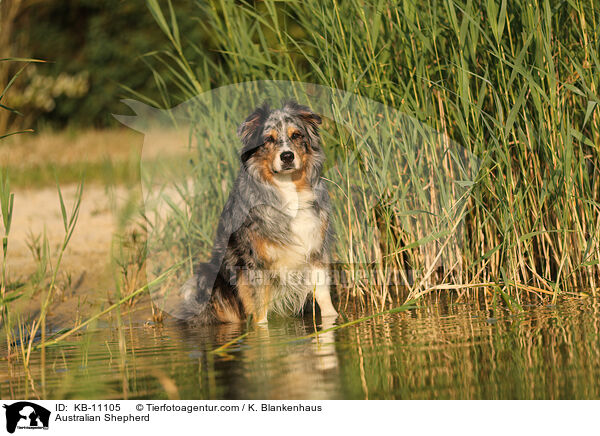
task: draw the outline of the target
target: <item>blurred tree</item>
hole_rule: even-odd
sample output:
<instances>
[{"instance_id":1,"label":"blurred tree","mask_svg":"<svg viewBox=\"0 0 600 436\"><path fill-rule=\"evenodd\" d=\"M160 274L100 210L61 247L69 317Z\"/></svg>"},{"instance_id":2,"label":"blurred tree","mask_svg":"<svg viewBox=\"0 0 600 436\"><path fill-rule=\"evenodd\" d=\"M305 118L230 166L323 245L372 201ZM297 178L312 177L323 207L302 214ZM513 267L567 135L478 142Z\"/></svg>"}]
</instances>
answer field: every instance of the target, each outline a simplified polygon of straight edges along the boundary
<instances>
[{"instance_id":1,"label":"blurred tree","mask_svg":"<svg viewBox=\"0 0 600 436\"><path fill-rule=\"evenodd\" d=\"M156 97L158 93L151 67L160 73L166 68L151 57L142 57L146 53L168 48L168 43L143 1L104 0L86 0L10 1L0 0L3 11L3 20L13 25L12 36L0 33L0 47L18 46L20 55L48 60L51 63L38 66L19 82L11 98L12 102L19 103L35 126L46 125L59 128L67 125L105 127L117 124L110 114L123 112L127 109L119 102L121 98L132 96L121 85L147 96ZM175 1L174 5L180 20L180 33L200 46L205 39L201 27L188 18L197 7L193 2ZM179 97L176 89L171 89L168 94L174 99L168 104L177 104Z\"/></svg>"},{"instance_id":2,"label":"blurred tree","mask_svg":"<svg viewBox=\"0 0 600 436\"><path fill-rule=\"evenodd\" d=\"M15 24L15 20L21 8L22 4L22 0L0 0L0 59L8 58L12 56L12 46L11 41ZM8 83L11 65L9 62L0 62L0 93ZM0 132L6 132L10 112L6 111L0 111Z\"/></svg>"}]
</instances>

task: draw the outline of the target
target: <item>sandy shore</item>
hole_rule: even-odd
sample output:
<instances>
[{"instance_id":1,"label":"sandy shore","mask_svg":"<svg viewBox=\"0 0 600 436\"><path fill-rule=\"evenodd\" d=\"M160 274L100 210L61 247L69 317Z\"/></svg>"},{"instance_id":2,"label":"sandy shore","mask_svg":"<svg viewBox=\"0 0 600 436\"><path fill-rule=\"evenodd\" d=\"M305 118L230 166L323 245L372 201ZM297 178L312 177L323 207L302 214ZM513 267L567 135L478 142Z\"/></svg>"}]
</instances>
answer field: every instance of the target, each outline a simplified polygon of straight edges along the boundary
<instances>
[{"instance_id":1,"label":"sandy shore","mask_svg":"<svg viewBox=\"0 0 600 436\"><path fill-rule=\"evenodd\" d=\"M77 318L84 319L115 300L115 267L111 260L112 245L116 234L125 230L119 228L125 204L140 203L141 193L140 185L108 187L104 183L93 180L85 183L77 225L62 260L57 279L56 295L49 316L49 325L59 328L70 327ZM0 158L3 167L9 167L9 174L18 171L34 171L43 164L55 167L60 181L62 168L72 164L84 166L109 161L115 164L139 159L144 141L144 135L129 129L119 130L46 133L31 135L20 135L0 143ZM32 247L43 242L44 233L49 243L51 267L48 267L46 285L56 264L59 250L65 234L57 189L53 182L40 188L11 187L14 197L13 221L9 238L7 262L10 283L25 283L30 284L39 264L32 252ZM39 311L42 297L46 291L46 286L39 286L37 290L32 290L30 286L25 286L26 294L10 304L13 313L22 313L26 319L36 316ZM68 214L75 203L77 184L66 184L61 187ZM136 311L136 318L140 320L148 319L148 311ZM150 309L148 304L138 306Z\"/></svg>"},{"instance_id":2,"label":"sandy shore","mask_svg":"<svg viewBox=\"0 0 600 436\"><path fill-rule=\"evenodd\" d=\"M63 257L58 276L56 297L49 318L49 323L57 328L62 328L72 324L75 318L84 318L100 308L113 302L115 285L111 255L112 246L115 235L122 231L119 227L119 216L122 205L139 197L139 193L120 186L109 192L102 186L89 184L84 189L77 225ZM55 267L59 250L65 234L57 189L49 187L37 190L19 190L15 192L13 219L8 248L8 274L12 282L29 282L39 263L32 252L33 241L38 238L41 243L44 233L49 244L52 267ZM27 317L34 316L39 311L41 295L46 292L42 289L29 298L20 299L16 307ZM72 185L61 188L68 214L75 201L77 186ZM136 319L143 320L148 318L149 310L136 311ZM52 276L49 269L47 276Z\"/></svg>"},{"instance_id":3,"label":"sandy shore","mask_svg":"<svg viewBox=\"0 0 600 436\"><path fill-rule=\"evenodd\" d=\"M132 205L142 205L141 183L136 172L132 181L121 182L103 177L85 183L77 225L64 255L59 271L55 299L48 320L58 328L68 327L78 317L83 319L116 300L116 280L122 277L112 255L116 235L127 235L141 220ZM28 178L36 178L38 169L49 166L55 169L57 178L61 180L61 170L75 166L82 169L107 162L114 165L127 164L126 168L139 168L140 158L149 162L160 159L166 154L170 156L189 153L187 129L176 130L153 130L147 135L128 129L74 132L49 132L33 135L22 135L0 143L0 161L13 174L20 172ZM39 246L45 235L49 244L51 265L55 267L59 250L65 234L58 193L53 177L45 177L43 187L32 187L27 184L14 186L11 190L15 195L12 228L9 236L8 259L8 271L10 282L30 283L39 265L34 256L36 241ZM47 288L41 285L38 290L10 304L15 312L30 318L38 313L42 296ZM62 181L61 188L68 214L75 203L77 185ZM135 310L135 320L143 321L151 318L150 305L142 302L123 310ZM145 283L144 271L134 284L136 289ZM52 276L50 266L46 277ZM125 212L133 215L124 217Z\"/></svg>"}]
</instances>

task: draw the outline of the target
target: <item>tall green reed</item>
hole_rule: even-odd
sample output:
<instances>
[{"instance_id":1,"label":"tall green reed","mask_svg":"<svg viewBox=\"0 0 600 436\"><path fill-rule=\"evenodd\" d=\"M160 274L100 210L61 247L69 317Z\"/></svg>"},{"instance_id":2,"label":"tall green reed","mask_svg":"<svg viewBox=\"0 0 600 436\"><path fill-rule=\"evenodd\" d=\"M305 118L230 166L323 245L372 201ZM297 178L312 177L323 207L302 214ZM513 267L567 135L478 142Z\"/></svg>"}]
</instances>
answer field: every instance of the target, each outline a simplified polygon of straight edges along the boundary
<instances>
[{"instance_id":1,"label":"tall green reed","mask_svg":"<svg viewBox=\"0 0 600 436\"><path fill-rule=\"evenodd\" d=\"M0 173L0 209L2 213L3 234L2 239L2 255L1 278L0 294L1 302L0 321L6 325L9 325L9 317L8 304L13 296L7 295L7 288L8 284L7 277L7 260L9 236L12 222L14 201L14 193L10 193L10 188L8 172L4 174ZM11 336L7 328L6 334L7 336L7 345L10 351Z\"/></svg>"},{"instance_id":2,"label":"tall green reed","mask_svg":"<svg viewBox=\"0 0 600 436\"><path fill-rule=\"evenodd\" d=\"M62 220L65 233L57 255L56 262L52 269L52 275L45 296L42 300L40 313L37 319L32 322L29 335L26 352L24 346L22 349L24 366L28 367L33 345L36 339L36 335L39 329L41 336L41 343L45 344L46 324L46 318L54 295L57 276L65 252L70 241L76 226L79 214L83 192L84 183L82 178L81 182L78 186L70 213L67 211L60 187L57 180L57 188L61 211Z\"/></svg>"},{"instance_id":3,"label":"tall green reed","mask_svg":"<svg viewBox=\"0 0 600 436\"><path fill-rule=\"evenodd\" d=\"M10 326L8 303L19 296L17 290L13 290L12 295L7 295L8 278L7 277L7 260L9 236L13 217L14 193L10 193L10 187L8 170L4 171L0 171L0 208L2 215L3 232L2 241L2 261L1 274L0 297L2 301L0 303L0 321L6 326ZM0 94L0 109L19 116L22 115L19 111L2 103L3 98L30 62L45 62L37 59L17 58L2 58L0 62L26 62L21 68L9 78L8 82ZM34 132L30 128L25 130L10 132L0 132L0 140L13 135ZM12 338L10 329L6 327L7 345L10 354Z\"/></svg>"},{"instance_id":4,"label":"tall green reed","mask_svg":"<svg viewBox=\"0 0 600 436\"><path fill-rule=\"evenodd\" d=\"M430 230L415 232L405 225L406 205L393 176L407 169L398 167L395 155L383 161L384 145L371 141L358 147L339 126L331 125L324 134L330 156L347 156L360 148L360 168L377 163L376 171L352 173L354 185L386 194L386 200L368 218L367 227L378 231L352 233L352 221L337 221L336 233L343 236L336 256L346 263L360 262L360 254L380 250L379 259L392 267L426 272L419 279L391 289L382 281L354 287L352 294L377 307L405 298L446 289L465 295L497 296L516 308L529 298L556 299L575 293L597 294L600 253L599 239L598 150L600 143L600 120L598 115L600 68L599 8L593 0L565 2L505 0L480 4L470 1L376 1L320 2L306 1L260 3L209 1L198 2L198 13L194 18L211 35L210 46L201 47L179 34L176 15L170 3L148 2L149 8L173 47L149 56L171 69L170 77L156 77L159 90L167 80L177 85L182 100L222 85L255 80L304 81L341 89L375 100L401 111L477 156L482 165L465 206L463 231L456 252L462 266L459 272L433 274L434 261L446 247L444 237ZM441 157L423 150L434 183L449 168ZM426 179L415 180L414 187L428 188ZM385 112L382 119L372 118L374 124L391 121ZM210 226L204 222L199 231L210 235ZM174 100L163 92L163 103ZM343 208L343 194L338 201L339 211ZM428 245L432 239L438 242L429 250ZM353 243L363 249L351 249Z\"/></svg>"}]
</instances>

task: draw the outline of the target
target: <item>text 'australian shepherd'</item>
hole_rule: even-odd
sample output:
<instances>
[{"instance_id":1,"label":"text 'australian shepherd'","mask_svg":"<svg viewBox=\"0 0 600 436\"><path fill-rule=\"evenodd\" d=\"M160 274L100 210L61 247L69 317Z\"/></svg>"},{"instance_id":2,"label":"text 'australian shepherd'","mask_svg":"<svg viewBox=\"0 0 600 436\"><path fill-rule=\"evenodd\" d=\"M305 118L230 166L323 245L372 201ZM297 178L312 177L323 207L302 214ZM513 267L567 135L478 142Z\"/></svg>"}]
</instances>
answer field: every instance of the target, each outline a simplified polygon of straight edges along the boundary
<instances>
[{"instance_id":1,"label":"text 'australian shepherd'","mask_svg":"<svg viewBox=\"0 0 600 436\"><path fill-rule=\"evenodd\" d=\"M329 285L330 201L324 182L320 177L325 157L320 144L319 126L322 119L307 107L288 101L281 109L271 110L267 104L257 108L239 127L238 134L242 143L240 171L220 218L211 261L197 266L194 276L184 284L181 290L184 302L180 316L192 324L207 324L223 322L239 322L250 318L259 323L265 323L269 313L296 314L301 311L309 295L315 295L322 317L336 317L337 313L331 301Z\"/></svg>"}]
</instances>

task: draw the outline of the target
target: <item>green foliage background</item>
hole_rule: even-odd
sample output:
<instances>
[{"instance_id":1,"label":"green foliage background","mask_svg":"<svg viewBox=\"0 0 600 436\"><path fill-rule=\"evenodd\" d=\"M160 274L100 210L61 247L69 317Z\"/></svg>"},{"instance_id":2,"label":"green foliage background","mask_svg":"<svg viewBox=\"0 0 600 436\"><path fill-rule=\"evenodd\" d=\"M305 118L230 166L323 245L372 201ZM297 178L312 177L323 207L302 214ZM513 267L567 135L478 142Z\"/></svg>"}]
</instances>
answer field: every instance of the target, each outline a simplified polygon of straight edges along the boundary
<instances>
[{"instance_id":1,"label":"green foliage background","mask_svg":"<svg viewBox=\"0 0 600 436\"><path fill-rule=\"evenodd\" d=\"M166 69L144 55L168 47L168 42L157 27L152 15L143 1L50 0L26 5L18 17L14 42L14 51L18 51L19 55L43 59L50 62L37 68L35 73L55 77L62 73L74 75L85 71L89 73L89 93L79 98L58 97L54 109L47 113L32 113L25 110L20 111L34 120L34 127L48 126L59 128L68 125L79 127L105 127L119 124L112 118L111 113L123 113L127 108L119 103L120 99L131 95L124 86L148 96L157 96L158 92L149 63L160 73ZM201 27L194 20L183 19L198 8L193 2L178 1L174 5L181 22L181 32L201 46L206 37ZM168 94L177 102L177 89L171 87ZM20 81L15 86L21 88L26 84Z\"/></svg>"}]
</instances>

